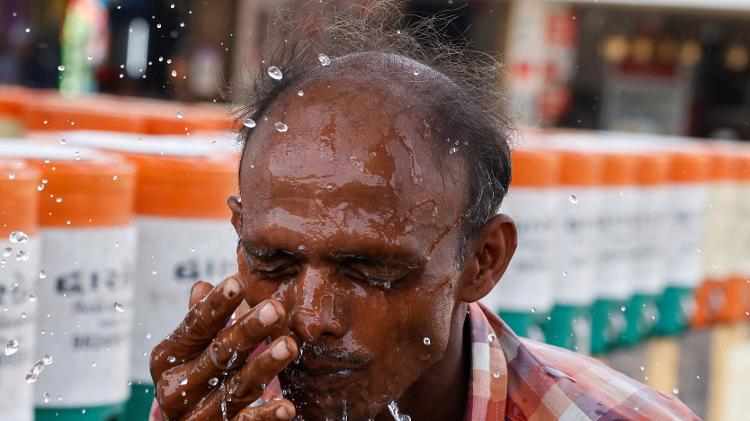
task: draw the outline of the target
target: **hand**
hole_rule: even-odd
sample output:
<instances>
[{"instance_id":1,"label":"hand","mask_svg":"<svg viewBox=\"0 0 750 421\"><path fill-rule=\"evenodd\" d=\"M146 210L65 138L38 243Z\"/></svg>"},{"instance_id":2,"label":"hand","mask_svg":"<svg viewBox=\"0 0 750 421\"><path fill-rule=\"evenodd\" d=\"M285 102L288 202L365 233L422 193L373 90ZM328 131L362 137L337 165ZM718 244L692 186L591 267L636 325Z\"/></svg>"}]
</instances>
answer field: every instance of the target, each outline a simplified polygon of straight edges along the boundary
<instances>
[{"instance_id":1,"label":"hand","mask_svg":"<svg viewBox=\"0 0 750 421\"><path fill-rule=\"evenodd\" d=\"M227 420L239 421L262 420L291 420L296 412L292 403L284 399L272 400L257 406L248 406L260 397L268 383L296 357L298 348L294 340L287 336L279 336L251 361L246 362L247 358L265 338L272 337L286 325L286 313L281 303L275 300L263 301L228 328L223 330L228 320L244 298L244 286L234 274L214 288L207 282L196 282L191 291L190 310L177 328L165 339L156 346L151 354L150 369L156 388L156 398L166 420Z\"/></svg>"}]
</instances>

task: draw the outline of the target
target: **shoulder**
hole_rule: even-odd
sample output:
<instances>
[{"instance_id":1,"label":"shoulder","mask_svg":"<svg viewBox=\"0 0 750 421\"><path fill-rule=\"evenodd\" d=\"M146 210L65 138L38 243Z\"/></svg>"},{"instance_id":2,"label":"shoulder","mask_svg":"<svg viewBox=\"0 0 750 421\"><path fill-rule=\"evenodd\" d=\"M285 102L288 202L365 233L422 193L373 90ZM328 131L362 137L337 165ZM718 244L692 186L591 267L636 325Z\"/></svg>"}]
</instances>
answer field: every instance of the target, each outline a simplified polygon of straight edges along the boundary
<instances>
[{"instance_id":1,"label":"shoulder","mask_svg":"<svg viewBox=\"0 0 750 421\"><path fill-rule=\"evenodd\" d=\"M614 370L597 360L563 349L522 338L521 344L534 358L548 376L555 379L544 397L559 401L570 401L567 411L579 412L580 418L605 419L636 420L698 420L699 418L677 399L663 394Z\"/></svg>"}]
</instances>

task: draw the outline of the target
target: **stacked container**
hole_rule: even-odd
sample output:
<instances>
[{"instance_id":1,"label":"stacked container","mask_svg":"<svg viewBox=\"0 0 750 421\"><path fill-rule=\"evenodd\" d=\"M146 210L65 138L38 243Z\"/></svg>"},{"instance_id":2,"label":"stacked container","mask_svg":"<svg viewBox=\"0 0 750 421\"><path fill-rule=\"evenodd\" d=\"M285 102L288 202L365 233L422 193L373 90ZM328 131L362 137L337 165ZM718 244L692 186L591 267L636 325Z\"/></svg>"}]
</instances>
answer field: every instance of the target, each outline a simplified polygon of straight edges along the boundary
<instances>
[{"instance_id":1,"label":"stacked container","mask_svg":"<svg viewBox=\"0 0 750 421\"><path fill-rule=\"evenodd\" d=\"M596 299L592 307L592 336L591 351L595 354L606 351L621 341L626 327L625 310L633 292L632 275L633 271L632 258L637 240L633 233L635 222L639 211L637 207L637 159L633 153L623 152L603 152L603 186L601 211L597 222L599 243L597 253Z\"/></svg>"},{"instance_id":2,"label":"stacked container","mask_svg":"<svg viewBox=\"0 0 750 421\"><path fill-rule=\"evenodd\" d=\"M703 273L703 283L695 290L696 304L696 309L693 319L694 326L705 326L719 320L721 313L725 311L728 301L724 293L723 284L730 277L732 268L731 260L733 256L729 249L733 235L734 215L736 209L735 202L736 184L732 172L732 159L730 155L718 150L706 150L702 151L709 159L708 186L705 205L705 224L703 240L699 248Z\"/></svg>"},{"instance_id":3,"label":"stacked container","mask_svg":"<svg viewBox=\"0 0 750 421\"><path fill-rule=\"evenodd\" d=\"M737 217L737 223L735 227L735 235L734 274L732 281L736 286L732 288L740 298L739 317L750 318L750 202L750 148L746 147L737 151L738 157L738 163L737 176L738 180Z\"/></svg>"},{"instance_id":4,"label":"stacked container","mask_svg":"<svg viewBox=\"0 0 750 421\"><path fill-rule=\"evenodd\" d=\"M108 133L81 132L61 134L71 146L99 147L116 152L137 166L136 206L138 234L136 281L135 322L132 339L131 366L132 391L127 414L128 419L146 419L154 395L147 358L155 345L177 326L187 310L187 298L192 285L196 280L218 281L236 271L236 251L237 237L230 222L231 213L226 203L228 197L237 193L238 155L205 142L193 142L186 140L161 140Z\"/></svg>"},{"instance_id":5,"label":"stacked container","mask_svg":"<svg viewBox=\"0 0 750 421\"><path fill-rule=\"evenodd\" d=\"M27 383L24 379L35 358L40 358L35 351L35 322L37 311L37 299L34 289L39 270L39 257L40 241L38 237L37 212L37 185L40 181L39 172L16 160L0 159L0 248L2 252L0 259L0 380L0 404L2 419L10 421L33 421L33 410L32 385Z\"/></svg>"},{"instance_id":6,"label":"stacked container","mask_svg":"<svg viewBox=\"0 0 750 421\"><path fill-rule=\"evenodd\" d=\"M669 172L670 190L667 206L667 235L665 287L658 303L659 318L656 327L656 332L665 335L672 335L685 329L695 313L694 289L700 284L703 275L701 249L705 229L706 197L709 160L700 152L688 147L670 154L671 163Z\"/></svg>"},{"instance_id":7,"label":"stacked container","mask_svg":"<svg viewBox=\"0 0 750 421\"><path fill-rule=\"evenodd\" d=\"M121 414L128 394L128 358L133 310L132 306L133 288L132 276L135 247L135 230L133 221L134 168L117 157L86 150L24 142L0 142L0 156L26 159L40 171L42 179L38 187L39 209L37 215L42 235L41 268L45 275L38 283L36 290L40 310L37 320L37 356L43 355L27 375L27 382L35 383L34 396L37 420L107 419Z\"/></svg>"},{"instance_id":8,"label":"stacked container","mask_svg":"<svg viewBox=\"0 0 750 421\"><path fill-rule=\"evenodd\" d=\"M720 272L717 294L723 297L724 305L720 307L716 315L718 321L730 323L747 319L746 310L747 297L745 293L744 281L737 270L738 262L748 259L750 255L742 255L739 251L740 244L738 238L743 232L740 203L743 198L741 174L743 163L743 157L728 147L717 148L717 152L725 155L727 162L726 180L722 182L724 186L724 206L728 207L723 213L724 219L716 229L720 231L720 242L710 252L705 254L704 267L725 266L725 269ZM713 210L709 208L709 214ZM711 259L711 254L715 255Z\"/></svg>"},{"instance_id":9,"label":"stacked container","mask_svg":"<svg viewBox=\"0 0 750 421\"><path fill-rule=\"evenodd\" d=\"M500 210L514 219L518 230L518 245L514 256L504 276L483 301L489 308L498 313L517 334L540 340L544 339L541 325L546 322L554 302L553 288L555 277L559 229L558 210L560 202L559 179L559 158L555 152L538 149L517 149L512 152L513 182Z\"/></svg>"},{"instance_id":10,"label":"stacked container","mask_svg":"<svg viewBox=\"0 0 750 421\"><path fill-rule=\"evenodd\" d=\"M597 154L571 150L559 150L560 162L560 193L557 197L560 223L559 243L554 247L559 254L555 260L557 268L552 272L555 282L553 287L555 303L548 320L544 325L545 337L548 343L586 354L590 353L591 329L591 321L590 312L595 293L596 275L597 222L601 205L602 179L601 158Z\"/></svg>"},{"instance_id":11,"label":"stacked container","mask_svg":"<svg viewBox=\"0 0 750 421\"><path fill-rule=\"evenodd\" d=\"M637 213L634 221L633 234L636 240L634 252L632 256L632 271L633 295L626 307L627 326L622 336L623 343L628 345L636 343L651 334L658 318L657 302L664 287L665 254L667 238L666 224L666 210L669 191L668 181L669 167L669 155L655 150L649 150L634 155L637 161L636 176L637 187L636 198Z\"/></svg>"}]
</instances>

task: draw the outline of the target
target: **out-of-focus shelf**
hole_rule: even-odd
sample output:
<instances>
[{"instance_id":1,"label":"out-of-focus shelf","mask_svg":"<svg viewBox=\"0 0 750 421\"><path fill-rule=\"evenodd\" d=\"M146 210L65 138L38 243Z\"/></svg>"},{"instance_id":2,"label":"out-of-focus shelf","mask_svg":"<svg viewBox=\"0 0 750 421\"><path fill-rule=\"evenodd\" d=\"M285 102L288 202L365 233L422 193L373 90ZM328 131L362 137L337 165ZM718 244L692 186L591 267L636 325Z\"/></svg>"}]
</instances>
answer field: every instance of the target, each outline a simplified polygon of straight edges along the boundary
<instances>
[{"instance_id":1,"label":"out-of-focus shelf","mask_svg":"<svg viewBox=\"0 0 750 421\"><path fill-rule=\"evenodd\" d=\"M750 0L547 0L554 3L571 3L580 5L599 6L604 6L608 5L617 6L624 6L636 8L645 7L652 7L682 9L687 10L728 11L735 11L750 12Z\"/></svg>"}]
</instances>

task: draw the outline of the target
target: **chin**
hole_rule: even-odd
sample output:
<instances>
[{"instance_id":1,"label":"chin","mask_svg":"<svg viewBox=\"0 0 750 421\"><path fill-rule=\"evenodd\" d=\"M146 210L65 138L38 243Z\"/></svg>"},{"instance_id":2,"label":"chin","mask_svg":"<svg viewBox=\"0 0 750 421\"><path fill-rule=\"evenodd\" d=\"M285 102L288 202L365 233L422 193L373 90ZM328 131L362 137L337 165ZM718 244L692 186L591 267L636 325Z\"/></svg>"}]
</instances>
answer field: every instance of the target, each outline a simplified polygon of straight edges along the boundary
<instances>
[{"instance_id":1,"label":"chin","mask_svg":"<svg viewBox=\"0 0 750 421\"><path fill-rule=\"evenodd\" d=\"M297 421L325 421L329 420L364 421L373 419L379 411L372 408L374 399L368 399L365 395L367 382L361 383L352 378L353 374L346 373L342 375L310 376L303 372L295 370L285 370L280 377L282 389L286 391L286 398L290 399L294 404L298 414Z\"/></svg>"}]
</instances>

